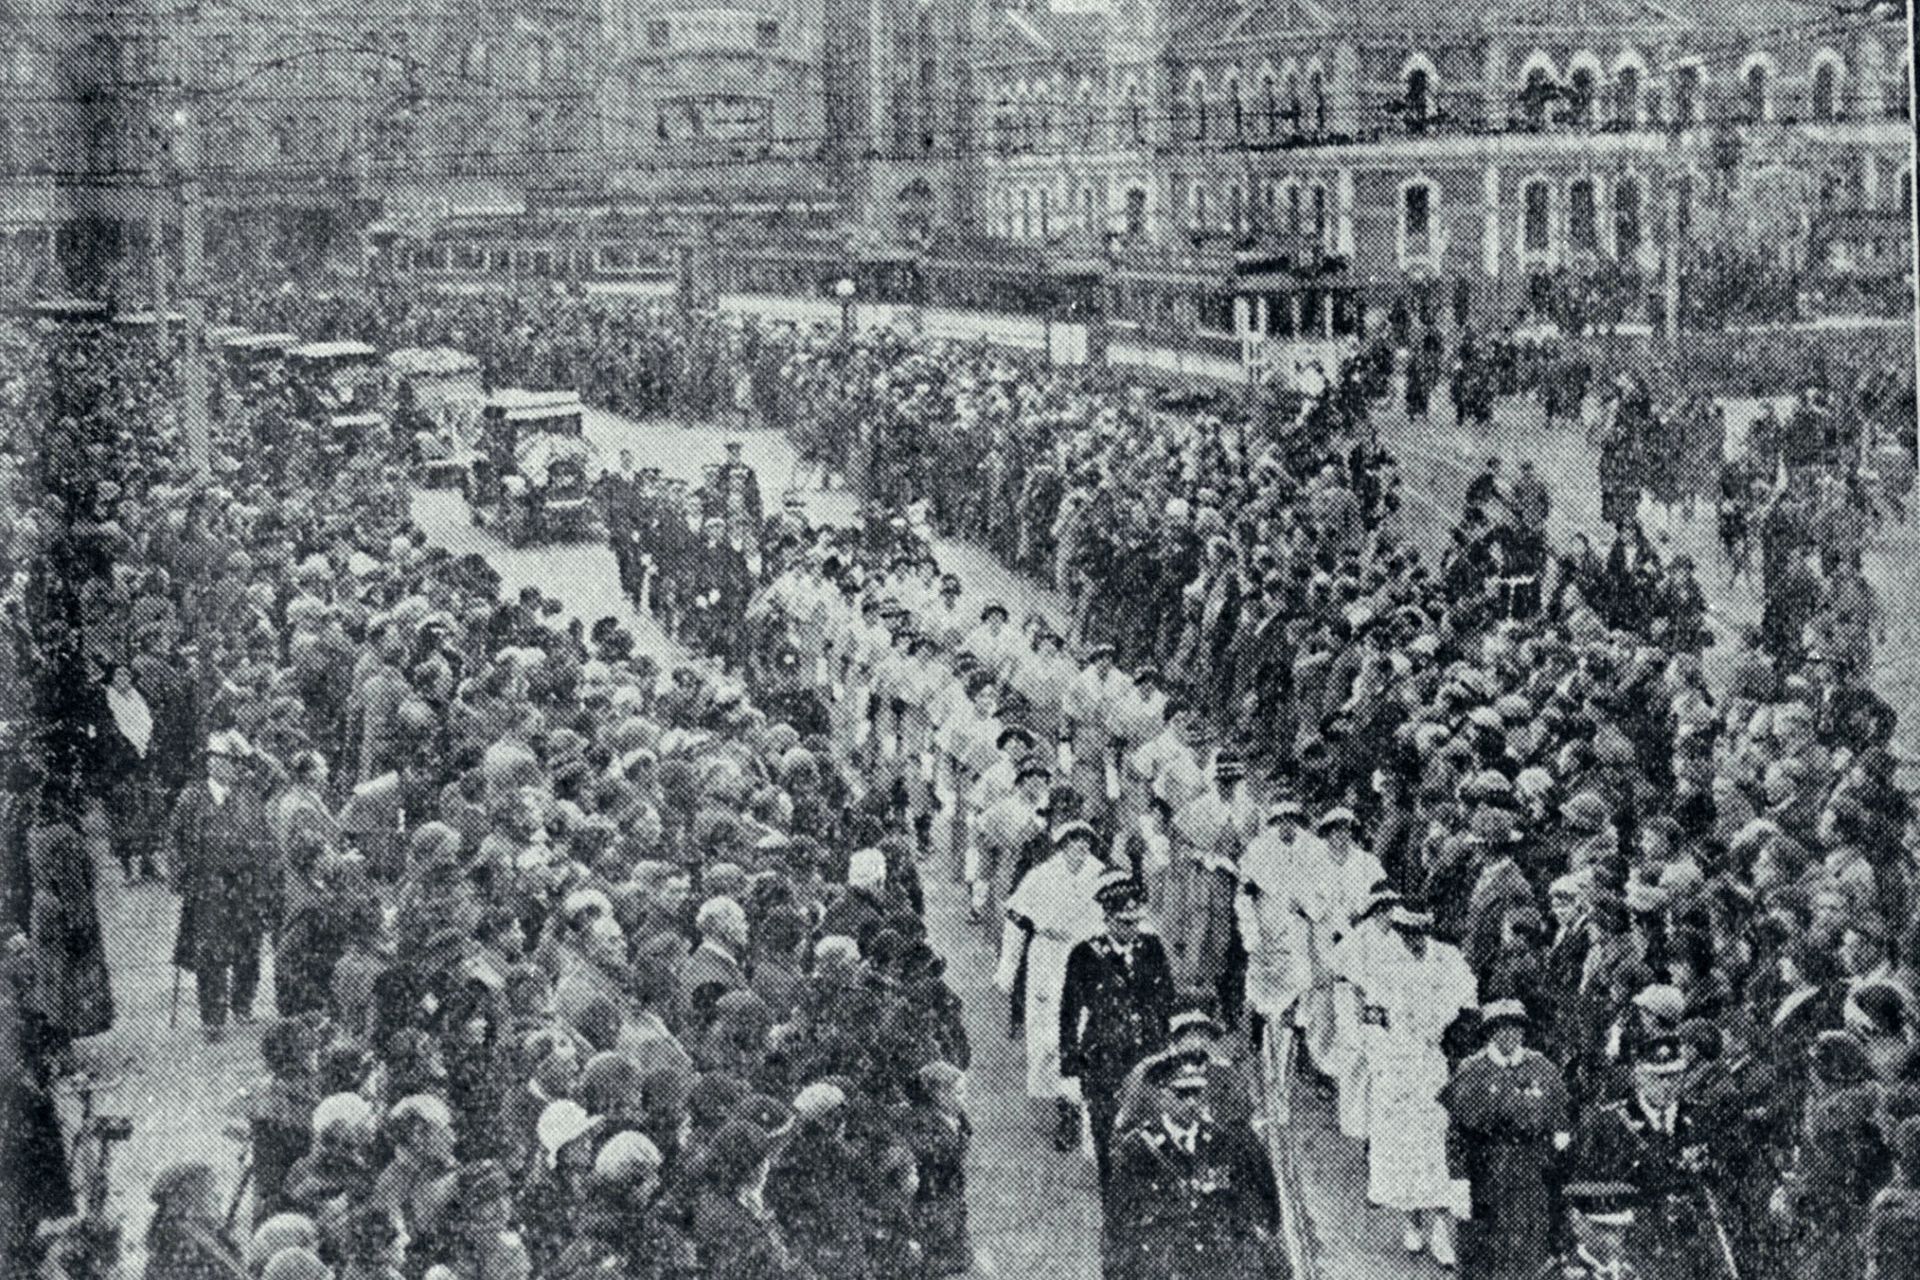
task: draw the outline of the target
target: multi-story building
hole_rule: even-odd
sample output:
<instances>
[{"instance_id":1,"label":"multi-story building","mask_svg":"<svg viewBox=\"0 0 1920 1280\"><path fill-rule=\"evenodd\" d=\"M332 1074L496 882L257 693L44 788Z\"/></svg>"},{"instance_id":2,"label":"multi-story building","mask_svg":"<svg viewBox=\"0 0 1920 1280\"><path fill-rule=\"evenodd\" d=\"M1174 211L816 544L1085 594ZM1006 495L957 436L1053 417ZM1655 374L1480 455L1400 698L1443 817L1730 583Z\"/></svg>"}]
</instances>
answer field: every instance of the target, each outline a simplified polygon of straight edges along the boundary
<instances>
[{"instance_id":1,"label":"multi-story building","mask_svg":"<svg viewBox=\"0 0 1920 1280\"><path fill-rule=\"evenodd\" d=\"M305 0L293 6L254 0L145 0L120 5L58 0L6 0L0 15L0 196L13 245L60 246L75 284L93 289L140 254L153 218L175 223L184 165L203 178L211 250L216 262L273 261L306 271L345 254L381 213L446 218L470 206L497 210L519 206L527 189L572 187L599 170L592 90L597 78L597 15L570 0L438 0L425 6L410 0Z\"/></svg>"},{"instance_id":2,"label":"multi-story building","mask_svg":"<svg viewBox=\"0 0 1920 1280\"><path fill-rule=\"evenodd\" d=\"M1760 0L1664 5L1636 0L1486 0L1440 8L1399 0L1231 1L1205 7L1133 0L1100 13L999 10L980 67L990 139L983 199L991 226L1010 239L1047 243L1079 231L1114 243L1111 302L1116 312L1151 322L1278 334L1347 326L1396 301L1440 319L1503 318L1540 297L1544 281L1606 277L1630 320L1658 318L1706 231L1803 258L1821 198L1857 213L1911 211L1911 58L1900 13Z\"/></svg>"}]
</instances>

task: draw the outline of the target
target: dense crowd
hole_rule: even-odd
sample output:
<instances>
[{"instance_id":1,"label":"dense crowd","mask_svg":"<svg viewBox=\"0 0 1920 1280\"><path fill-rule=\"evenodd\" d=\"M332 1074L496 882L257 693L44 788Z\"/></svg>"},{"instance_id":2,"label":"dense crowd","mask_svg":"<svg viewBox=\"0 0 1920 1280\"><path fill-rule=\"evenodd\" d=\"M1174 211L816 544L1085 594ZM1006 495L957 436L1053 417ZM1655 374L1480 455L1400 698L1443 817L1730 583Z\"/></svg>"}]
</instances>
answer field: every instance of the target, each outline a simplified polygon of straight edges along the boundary
<instances>
[{"instance_id":1,"label":"dense crowd","mask_svg":"<svg viewBox=\"0 0 1920 1280\"><path fill-rule=\"evenodd\" d=\"M1367 1155L1369 1200L1404 1217L1406 1246L1478 1276L1533 1276L1556 1255L1588 1273L1657 1275L1895 1276L1920 1257L1920 1063L1911 1029L1920 937L1911 924L1911 804L1894 782L1893 713L1869 686L1876 617L1865 578L1818 520L1770 523L1834 474L1833 456L1776 465L1763 540L1769 616L1710 684L1704 590L1620 508L1608 552L1551 538L1552 493L1530 467L1477 475L1442 555L1420 552L1369 418L1427 346L1376 338L1303 394L1251 419L967 347L653 315L579 334L580 299L341 302L331 323L388 342L454 341L485 349L496 381L589 380L582 347L644 340L681 354L643 375L607 356L605 402L660 381L653 409L682 403L673 370L697 369L704 409L786 426L807 458L870 500L865 529L813 530L798 510L761 513L726 466L706 500L622 466L607 523L629 546L628 590L723 665L655 672L617 622L563 625L537 593L504 602L484 561L431 548L405 521L405 474L374 460L312 487L234 458L223 495L197 494L170 475L162 372L110 347L55 348L52 380L22 362L20 421L74 443L18 480L38 504L7 550L24 575L16 664L51 736L23 753L12 818L31 876L29 1029L45 1079L66 1043L107 1017L76 828L86 789L99 791L130 878L153 857L183 896L182 945L209 1035L252 1008L258 951L273 936L277 1012L252 1116L257 1243L270 1276L669 1273L937 1275L964 1269L965 1038L924 931L922 873L966 881L1061 1149L1088 1135L1109 1202L1107 1268L1118 1277L1277 1271L1270 1169L1253 1143L1229 1028L1319 1078ZM927 554L929 530L975 538L1068 597L1065 627L974 599ZM205 1167L183 1166L156 1183L151 1275L226 1248ZM1453 400L1471 414L1531 387L1493 348L1452 352ZM1605 413L1613 432L1649 393L1622 386ZM191 679L150 660L188 645Z\"/></svg>"},{"instance_id":2,"label":"dense crowd","mask_svg":"<svg viewBox=\"0 0 1920 1280\"><path fill-rule=\"evenodd\" d=\"M64 1209L61 1147L43 1091L113 1014L84 836L86 808L100 798L132 892L159 892L152 870L180 900L177 945L209 1041L262 1015L261 955L273 951L272 1019L260 1034L263 1075L244 1103L251 1156L246 1225L207 1164L181 1163L156 1178L144 1250L148 1277L711 1275L943 1275L969 1267L964 1194L966 1035L925 933L910 836L850 801L818 738L759 710L739 680L703 663L661 672L616 622L566 623L536 591L505 599L484 559L429 546L406 519L407 477L376 455L325 483L222 450L221 479L204 489L180 481L164 373L112 335L47 333L9 348L13 407L48 448L12 451L23 505L6 553L20 576L8 673L37 714L15 728L7 818L24 1013L21 1113L45 1163L25 1225ZM103 1275L110 1242L68 1221L41 1243L49 1274ZM8 1239L8 1272L28 1273L32 1240ZM823 810L844 816L831 826L795 820Z\"/></svg>"}]
</instances>

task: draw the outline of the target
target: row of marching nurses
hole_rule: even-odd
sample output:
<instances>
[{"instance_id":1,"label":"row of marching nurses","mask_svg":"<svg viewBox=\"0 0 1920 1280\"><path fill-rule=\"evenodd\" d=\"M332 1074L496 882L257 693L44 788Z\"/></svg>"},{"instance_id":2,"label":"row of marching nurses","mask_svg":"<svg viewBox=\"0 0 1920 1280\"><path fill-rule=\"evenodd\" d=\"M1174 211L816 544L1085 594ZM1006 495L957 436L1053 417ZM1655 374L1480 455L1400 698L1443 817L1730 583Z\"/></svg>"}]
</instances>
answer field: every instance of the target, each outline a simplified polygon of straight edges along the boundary
<instances>
[{"instance_id":1,"label":"row of marching nurses","mask_svg":"<svg viewBox=\"0 0 1920 1280\"><path fill-rule=\"evenodd\" d=\"M1447 1116L1437 1099L1449 1076L1441 1033L1476 1000L1475 979L1458 949L1429 936L1430 919L1387 891L1380 861L1356 842L1356 815L1342 806L1309 816L1293 797L1267 795L1231 750L1211 744L1205 719L1169 695L1155 669L1121 670L1104 644L1075 655L1041 617L1016 625L1005 603L962 604L962 583L912 554L865 575L819 547L772 582L767 595L832 710L832 748L850 776L867 780L868 802L907 810L927 859L967 885L975 921L999 934L998 986L1012 996L1011 1025L1025 1036L1028 1096L1051 1106L1056 1147L1070 1152L1088 1136L1106 1198L1129 1208L1108 1224L1108 1274L1133 1275L1160 1247L1126 1248L1119 1237L1160 1219L1138 1206L1157 1194L1187 1206L1173 1219L1261 1244L1246 1256L1281 1269L1272 1235L1270 1169L1254 1158L1247 1177L1270 1179L1257 1195L1214 1184L1231 1161L1202 1162L1165 1127L1197 1080L1208 1082L1199 1115L1233 1143L1254 1142L1248 1069L1232 1067L1219 1018L1288 1031L1274 1047L1290 1056L1298 1040L1316 1070L1337 1084L1341 1128L1369 1144L1369 1200L1407 1215L1408 1236L1450 1262L1452 1217L1464 1211L1464 1187L1448 1177ZM1165 1161L1146 1161L1151 1186L1114 1184L1142 1163L1124 1158L1144 1142L1146 1152L1188 1150L1191 1175L1165 1188Z\"/></svg>"}]
</instances>

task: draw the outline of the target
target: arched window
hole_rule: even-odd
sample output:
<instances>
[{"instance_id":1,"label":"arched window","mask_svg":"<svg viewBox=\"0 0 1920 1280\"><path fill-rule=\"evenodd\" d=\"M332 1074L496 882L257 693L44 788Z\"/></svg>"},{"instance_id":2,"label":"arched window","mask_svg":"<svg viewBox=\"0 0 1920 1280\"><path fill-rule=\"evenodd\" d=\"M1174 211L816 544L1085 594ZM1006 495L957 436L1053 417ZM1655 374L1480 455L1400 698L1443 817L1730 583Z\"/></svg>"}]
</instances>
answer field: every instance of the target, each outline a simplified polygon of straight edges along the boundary
<instances>
[{"instance_id":1,"label":"arched window","mask_svg":"<svg viewBox=\"0 0 1920 1280\"><path fill-rule=\"evenodd\" d=\"M1199 140L1207 140L1210 130L1209 105L1203 81L1196 79L1191 86L1193 114L1194 137Z\"/></svg>"},{"instance_id":2,"label":"arched window","mask_svg":"<svg viewBox=\"0 0 1920 1280\"><path fill-rule=\"evenodd\" d=\"M1327 99L1324 75L1321 70L1315 69L1309 75L1309 95L1312 105L1312 126L1314 134L1324 134L1327 126Z\"/></svg>"},{"instance_id":3,"label":"arched window","mask_svg":"<svg viewBox=\"0 0 1920 1280\"><path fill-rule=\"evenodd\" d=\"M1327 240L1328 224L1328 207L1327 190L1323 185L1315 184L1312 191L1312 231L1315 244L1324 248Z\"/></svg>"},{"instance_id":4,"label":"arched window","mask_svg":"<svg viewBox=\"0 0 1920 1280\"><path fill-rule=\"evenodd\" d=\"M1083 85L1080 95L1081 112L1079 126L1080 141L1083 146L1090 147L1095 143L1098 112L1096 107L1094 91L1091 85Z\"/></svg>"},{"instance_id":5,"label":"arched window","mask_svg":"<svg viewBox=\"0 0 1920 1280\"><path fill-rule=\"evenodd\" d=\"M1125 227L1128 235L1142 235L1146 232L1147 194L1145 190L1137 187L1127 190L1125 206Z\"/></svg>"},{"instance_id":6,"label":"arched window","mask_svg":"<svg viewBox=\"0 0 1920 1280\"><path fill-rule=\"evenodd\" d=\"M1522 249L1529 252L1544 252L1550 248L1551 240L1550 205L1550 187L1544 179L1534 179L1524 185L1522 193L1523 212Z\"/></svg>"},{"instance_id":7,"label":"arched window","mask_svg":"<svg viewBox=\"0 0 1920 1280\"><path fill-rule=\"evenodd\" d=\"M1834 120L1836 112L1836 92L1837 78L1834 63L1824 59L1815 69L1811 97L1811 112L1814 120L1824 122Z\"/></svg>"},{"instance_id":8,"label":"arched window","mask_svg":"<svg viewBox=\"0 0 1920 1280\"><path fill-rule=\"evenodd\" d=\"M1591 128L1593 121L1593 109L1596 92L1596 83L1593 71L1587 67L1579 67L1572 72L1569 85L1569 120L1577 128Z\"/></svg>"},{"instance_id":9,"label":"arched window","mask_svg":"<svg viewBox=\"0 0 1920 1280\"><path fill-rule=\"evenodd\" d=\"M1406 75L1405 92L1406 119L1409 125L1417 129L1425 125L1431 112L1431 87L1429 73L1423 68L1415 67Z\"/></svg>"},{"instance_id":10,"label":"arched window","mask_svg":"<svg viewBox=\"0 0 1920 1280\"><path fill-rule=\"evenodd\" d=\"M1210 212L1207 193L1204 187L1196 183L1194 190L1194 229L1198 231L1204 231L1208 229Z\"/></svg>"},{"instance_id":11,"label":"arched window","mask_svg":"<svg viewBox=\"0 0 1920 1280\"><path fill-rule=\"evenodd\" d=\"M1131 139L1136 144L1145 144L1144 113L1138 85L1130 84L1127 89L1127 112Z\"/></svg>"},{"instance_id":12,"label":"arched window","mask_svg":"<svg viewBox=\"0 0 1920 1280\"><path fill-rule=\"evenodd\" d=\"M1575 250L1593 250L1597 244L1597 222L1594 184L1588 179L1577 179L1568 188L1568 240Z\"/></svg>"},{"instance_id":13,"label":"arched window","mask_svg":"<svg viewBox=\"0 0 1920 1280\"><path fill-rule=\"evenodd\" d=\"M1554 96L1554 86L1552 78L1546 70L1536 67L1528 73L1521 95L1523 118L1527 127L1536 131L1544 129L1547 123L1549 106Z\"/></svg>"},{"instance_id":14,"label":"arched window","mask_svg":"<svg viewBox=\"0 0 1920 1280\"><path fill-rule=\"evenodd\" d=\"M1051 190L1044 188L1039 191L1038 205L1039 213L1039 227L1041 238L1048 238L1051 234Z\"/></svg>"},{"instance_id":15,"label":"arched window","mask_svg":"<svg viewBox=\"0 0 1920 1280\"><path fill-rule=\"evenodd\" d=\"M1299 80L1296 74L1290 72L1286 78L1286 113L1289 124L1289 132L1294 135L1298 135L1304 130L1305 124Z\"/></svg>"},{"instance_id":16,"label":"arched window","mask_svg":"<svg viewBox=\"0 0 1920 1280\"><path fill-rule=\"evenodd\" d=\"M1641 190L1638 180L1630 177L1619 180L1615 187L1614 199L1615 215L1615 255L1623 261L1631 259L1640 248L1642 233Z\"/></svg>"},{"instance_id":17,"label":"arched window","mask_svg":"<svg viewBox=\"0 0 1920 1280\"><path fill-rule=\"evenodd\" d=\"M1673 117L1675 125L1690 126L1699 123L1699 106L1701 71L1696 65L1680 67L1676 74L1673 95Z\"/></svg>"},{"instance_id":18,"label":"arched window","mask_svg":"<svg viewBox=\"0 0 1920 1280\"><path fill-rule=\"evenodd\" d=\"M1613 96L1613 120L1618 127L1630 129L1638 126L1641 100L1641 77L1639 69L1633 66L1627 66L1620 69L1615 80Z\"/></svg>"},{"instance_id":19,"label":"arched window","mask_svg":"<svg viewBox=\"0 0 1920 1280\"><path fill-rule=\"evenodd\" d=\"M1244 232L1245 222L1245 203L1242 189L1237 183L1228 188L1228 226L1236 236Z\"/></svg>"},{"instance_id":20,"label":"arched window","mask_svg":"<svg viewBox=\"0 0 1920 1280\"><path fill-rule=\"evenodd\" d=\"M1232 129L1232 136L1237 139L1244 136L1244 109L1238 77L1230 77L1227 81L1225 90L1228 102L1229 118Z\"/></svg>"},{"instance_id":21,"label":"arched window","mask_svg":"<svg viewBox=\"0 0 1920 1280\"><path fill-rule=\"evenodd\" d=\"M1744 97L1743 113L1746 120L1758 122L1767 119L1769 114L1769 82L1767 70L1764 65L1756 63L1747 69L1743 82Z\"/></svg>"},{"instance_id":22,"label":"arched window","mask_svg":"<svg viewBox=\"0 0 1920 1280\"><path fill-rule=\"evenodd\" d=\"M1274 77L1270 74L1263 76L1261 110L1264 126L1264 133L1269 137L1277 136L1279 125L1279 105Z\"/></svg>"},{"instance_id":23,"label":"arched window","mask_svg":"<svg viewBox=\"0 0 1920 1280\"><path fill-rule=\"evenodd\" d=\"M1290 235L1296 239L1302 236L1304 229L1302 191L1297 185L1290 185L1288 189L1288 228Z\"/></svg>"}]
</instances>

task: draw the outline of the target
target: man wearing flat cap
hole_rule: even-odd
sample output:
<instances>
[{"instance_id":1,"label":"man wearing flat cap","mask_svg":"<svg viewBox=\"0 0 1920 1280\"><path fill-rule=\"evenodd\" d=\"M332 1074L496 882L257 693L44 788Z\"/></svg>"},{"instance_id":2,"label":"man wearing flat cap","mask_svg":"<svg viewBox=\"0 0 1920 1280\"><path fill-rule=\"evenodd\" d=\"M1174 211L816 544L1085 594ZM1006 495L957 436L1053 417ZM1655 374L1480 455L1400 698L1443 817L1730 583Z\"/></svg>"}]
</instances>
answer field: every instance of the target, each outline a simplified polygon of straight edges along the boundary
<instances>
[{"instance_id":1,"label":"man wearing flat cap","mask_svg":"<svg viewBox=\"0 0 1920 1280\"><path fill-rule=\"evenodd\" d=\"M1141 931L1146 911L1145 888L1127 870L1112 870L1105 874L1094 896L1106 920L1106 932L1078 944L1069 952L1060 1011L1061 1075L1078 1080L1087 1111L1102 1185L1107 1181L1122 1086L1129 1070L1163 1043L1175 993L1170 964L1159 936Z\"/></svg>"},{"instance_id":2,"label":"man wearing flat cap","mask_svg":"<svg viewBox=\"0 0 1920 1280\"><path fill-rule=\"evenodd\" d=\"M207 776L184 790L176 802L168 826L166 844L170 882L182 899L174 961L193 972L204 1033L211 1042L222 1037L229 1011L237 1021L250 1022L259 975L260 944L272 909L273 891L266 859L275 845L266 809L245 768L253 750L238 730L214 733L207 746Z\"/></svg>"},{"instance_id":3,"label":"man wearing flat cap","mask_svg":"<svg viewBox=\"0 0 1920 1280\"><path fill-rule=\"evenodd\" d=\"M1463 1061L1439 1096L1449 1118L1448 1153L1451 1172L1469 1183L1470 1216L1460 1227L1459 1260L1462 1272L1479 1280L1530 1280L1551 1255L1553 1227L1550 1187L1555 1161L1570 1146L1569 1097L1562 1073L1549 1059L1525 1045L1529 1014L1519 999L1500 999L1485 1004L1480 1019L1488 1041L1483 1048Z\"/></svg>"},{"instance_id":4,"label":"man wearing flat cap","mask_svg":"<svg viewBox=\"0 0 1920 1280\"><path fill-rule=\"evenodd\" d=\"M1678 1039L1654 1036L1639 1044L1632 1070L1632 1096L1596 1108L1584 1125L1575 1148L1574 1167L1581 1178L1630 1185L1637 1196L1637 1216L1631 1242L1643 1274L1653 1280L1686 1280L1708 1273L1709 1235L1717 1224L1717 1206L1710 1205L1703 1176L1709 1169L1708 1139L1682 1095L1686 1060Z\"/></svg>"},{"instance_id":5,"label":"man wearing flat cap","mask_svg":"<svg viewBox=\"0 0 1920 1280\"><path fill-rule=\"evenodd\" d=\"M1573 1244L1565 1260L1549 1263L1534 1273L1541 1280L1641 1280L1645 1273L1631 1263L1626 1238L1635 1221L1636 1189L1627 1183L1579 1182L1567 1184L1563 1192Z\"/></svg>"},{"instance_id":6,"label":"man wearing flat cap","mask_svg":"<svg viewBox=\"0 0 1920 1280\"><path fill-rule=\"evenodd\" d=\"M1158 1093L1158 1104L1145 1122L1120 1138L1114 1150L1108 1202L1125 1208L1108 1222L1105 1272L1106 1280L1198 1280L1232 1276L1239 1280L1285 1275L1285 1263L1273 1235L1279 1207L1272 1167L1251 1127L1217 1119L1210 1104L1209 1074L1202 1058L1190 1055L1165 1058L1151 1069L1145 1084Z\"/></svg>"}]
</instances>

